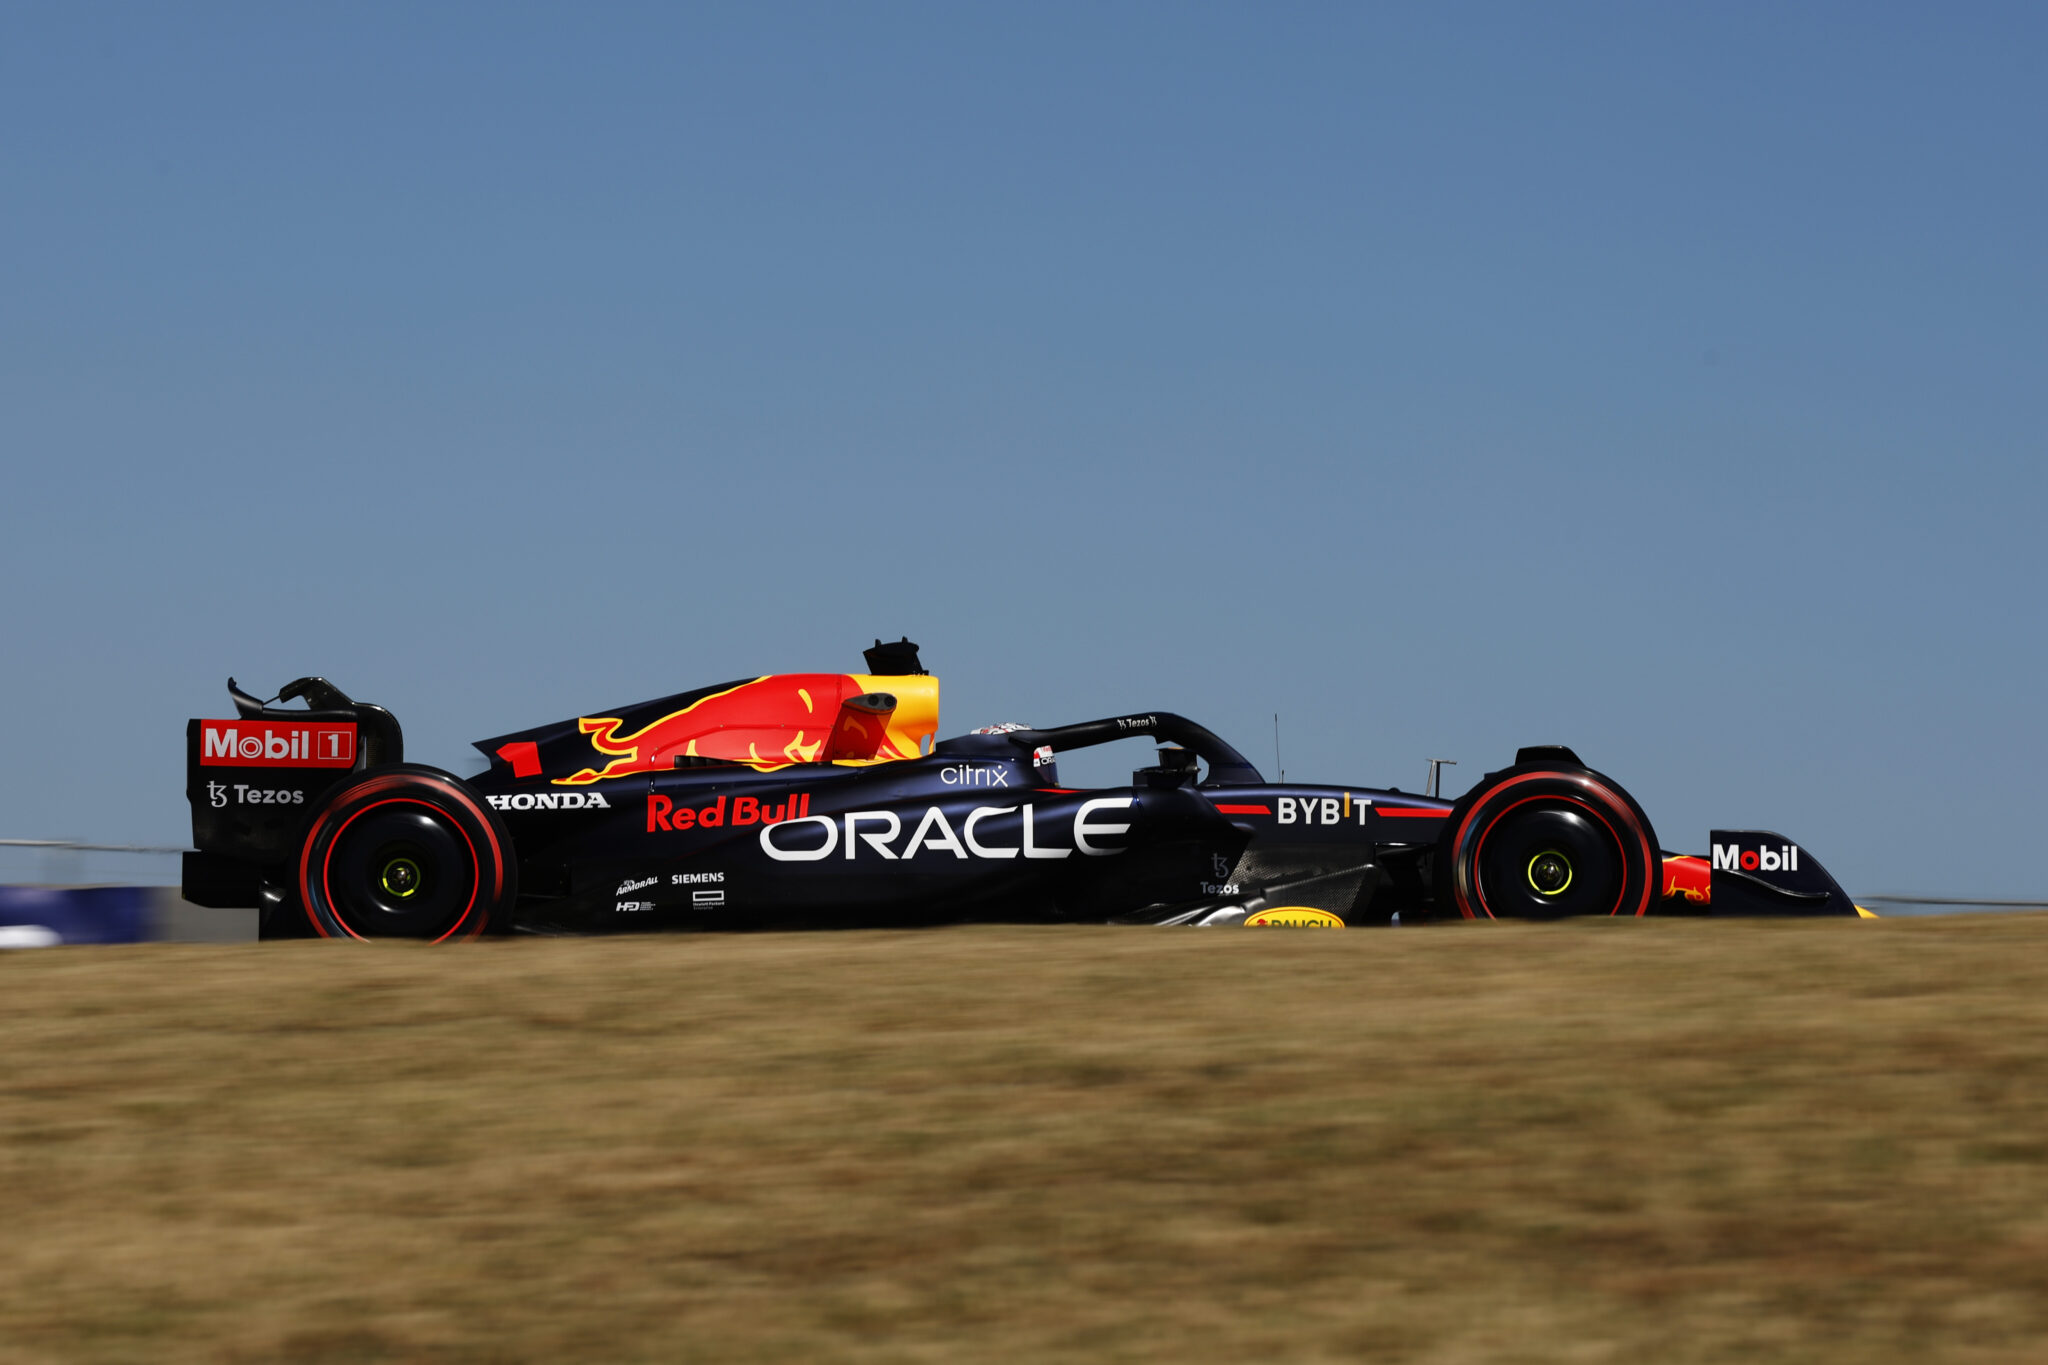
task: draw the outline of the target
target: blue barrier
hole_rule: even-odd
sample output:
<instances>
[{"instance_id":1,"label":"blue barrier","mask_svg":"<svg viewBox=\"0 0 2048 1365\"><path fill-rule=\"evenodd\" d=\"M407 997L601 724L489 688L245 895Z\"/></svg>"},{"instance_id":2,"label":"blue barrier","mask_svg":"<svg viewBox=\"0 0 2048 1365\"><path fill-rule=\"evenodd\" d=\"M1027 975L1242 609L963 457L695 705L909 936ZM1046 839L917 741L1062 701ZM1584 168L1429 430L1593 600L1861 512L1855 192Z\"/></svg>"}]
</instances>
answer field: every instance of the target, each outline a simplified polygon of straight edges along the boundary
<instances>
[{"instance_id":1,"label":"blue barrier","mask_svg":"<svg viewBox=\"0 0 2048 1365\"><path fill-rule=\"evenodd\" d=\"M127 886L59 888L24 886L0 886L0 944L27 946L50 942L49 935L35 934L35 929L46 929L57 941L67 944L137 943L152 938L154 900L158 893L154 888Z\"/></svg>"}]
</instances>

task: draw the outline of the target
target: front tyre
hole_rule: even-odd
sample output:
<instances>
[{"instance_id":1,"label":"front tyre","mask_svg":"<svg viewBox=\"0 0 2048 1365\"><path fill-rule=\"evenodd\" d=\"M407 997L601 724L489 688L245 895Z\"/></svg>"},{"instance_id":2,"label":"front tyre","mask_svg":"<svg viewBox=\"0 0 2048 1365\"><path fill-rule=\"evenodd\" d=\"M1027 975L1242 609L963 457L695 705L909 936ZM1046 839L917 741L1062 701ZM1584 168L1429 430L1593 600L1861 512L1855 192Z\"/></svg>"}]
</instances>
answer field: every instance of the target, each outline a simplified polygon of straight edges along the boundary
<instances>
[{"instance_id":1,"label":"front tyre","mask_svg":"<svg viewBox=\"0 0 2048 1365\"><path fill-rule=\"evenodd\" d=\"M516 870L510 838L497 816L464 784L447 773L418 765L401 765L366 773L336 788L313 816L296 868L296 892L315 934L332 938L415 938L437 942L480 935L493 917L508 912L516 897Z\"/></svg>"},{"instance_id":2,"label":"front tyre","mask_svg":"<svg viewBox=\"0 0 2048 1365\"><path fill-rule=\"evenodd\" d=\"M1439 913L1471 919L1510 918L1554 919L1582 915L1639 916L1648 912L1662 886L1661 856L1655 834L1641 808L1617 783L1592 770L1549 763L1522 765L1488 775L1452 809L1437 849L1435 897Z\"/></svg>"}]
</instances>

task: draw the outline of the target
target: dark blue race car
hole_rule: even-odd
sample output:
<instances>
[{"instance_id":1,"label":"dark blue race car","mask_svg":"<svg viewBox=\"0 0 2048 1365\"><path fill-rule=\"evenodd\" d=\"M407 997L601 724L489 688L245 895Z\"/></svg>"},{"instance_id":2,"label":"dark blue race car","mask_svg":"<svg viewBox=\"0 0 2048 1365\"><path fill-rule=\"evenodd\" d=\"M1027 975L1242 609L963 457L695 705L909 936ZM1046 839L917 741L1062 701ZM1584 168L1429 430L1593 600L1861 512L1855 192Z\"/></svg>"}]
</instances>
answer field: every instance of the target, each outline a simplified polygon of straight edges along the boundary
<instances>
[{"instance_id":1,"label":"dark blue race car","mask_svg":"<svg viewBox=\"0 0 2048 1365\"><path fill-rule=\"evenodd\" d=\"M866 673L758 675L479 742L490 768L470 779L405 761L397 720L318 678L300 678L267 703L228 683L238 716L188 723L188 789L197 851L185 857L184 895L198 904L261 906L263 937L462 938L509 930L586 933L1039 922L1338 927L1432 920L1649 914L1863 914L1805 849L1768 831L1715 831L1707 857L1662 852L1649 819L1626 790L1561 746L1529 747L1453 802L1373 787L1272 783L1220 736L1176 714L1146 711L1048 729L1002 726L937 740L938 687L907 640L868 649ZM1156 760L1119 787L1061 786L1060 754L1135 736L1157 743Z\"/></svg>"}]
</instances>

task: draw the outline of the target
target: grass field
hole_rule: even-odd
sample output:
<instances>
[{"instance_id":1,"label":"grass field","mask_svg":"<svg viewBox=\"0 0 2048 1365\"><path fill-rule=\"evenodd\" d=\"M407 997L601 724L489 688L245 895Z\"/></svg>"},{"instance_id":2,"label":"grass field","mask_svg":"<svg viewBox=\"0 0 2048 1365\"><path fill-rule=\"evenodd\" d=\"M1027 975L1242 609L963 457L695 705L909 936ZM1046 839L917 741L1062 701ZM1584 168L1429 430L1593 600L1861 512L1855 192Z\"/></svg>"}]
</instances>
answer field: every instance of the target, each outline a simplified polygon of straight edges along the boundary
<instances>
[{"instance_id":1,"label":"grass field","mask_svg":"<svg viewBox=\"0 0 2048 1365\"><path fill-rule=\"evenodd\" d=\"M456 950L314 944L48 951L0 957L0 1361L352 1362L1186 1360L1495 1362L2042 1361L2048 1352L2048 916L1904 922L1588 924L1305 934L1084 929L489 943Z\"/></svg>"}]
</instances>

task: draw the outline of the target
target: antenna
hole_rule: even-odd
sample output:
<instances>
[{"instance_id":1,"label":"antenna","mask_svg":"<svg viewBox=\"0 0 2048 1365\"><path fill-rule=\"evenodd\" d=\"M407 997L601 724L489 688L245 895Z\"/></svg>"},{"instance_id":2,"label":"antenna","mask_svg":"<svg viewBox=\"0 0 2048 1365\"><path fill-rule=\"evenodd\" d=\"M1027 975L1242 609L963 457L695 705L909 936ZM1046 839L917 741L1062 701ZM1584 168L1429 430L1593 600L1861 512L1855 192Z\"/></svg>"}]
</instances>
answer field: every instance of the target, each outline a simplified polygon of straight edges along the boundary
<instances>
[{"instance_id":1,"label":"antenna","mask_svg":"<svg viewBox=\"0 0 2048 1365\"><path fill-rule=\"evenodd\" d=\"M1429 797L1436 798L1440 797L1440 769L1445 766L1456 766L1456 760L1434 758L1429 760L1429 775L1426 792Z\"/></svg>"},{"instance_id":2,"label":"antenna","mask_svg":"<svg viewBox=\"0 0 2048 1365\"><path fill-rule=\"evenodd\" d=\"M1278 780L1284 784L1284 767L1281 756L1280 739L1280 722L1278 712L1273 716L1275 744L1276 766L1278 773Z\"/></svg>"}]
</instances>

